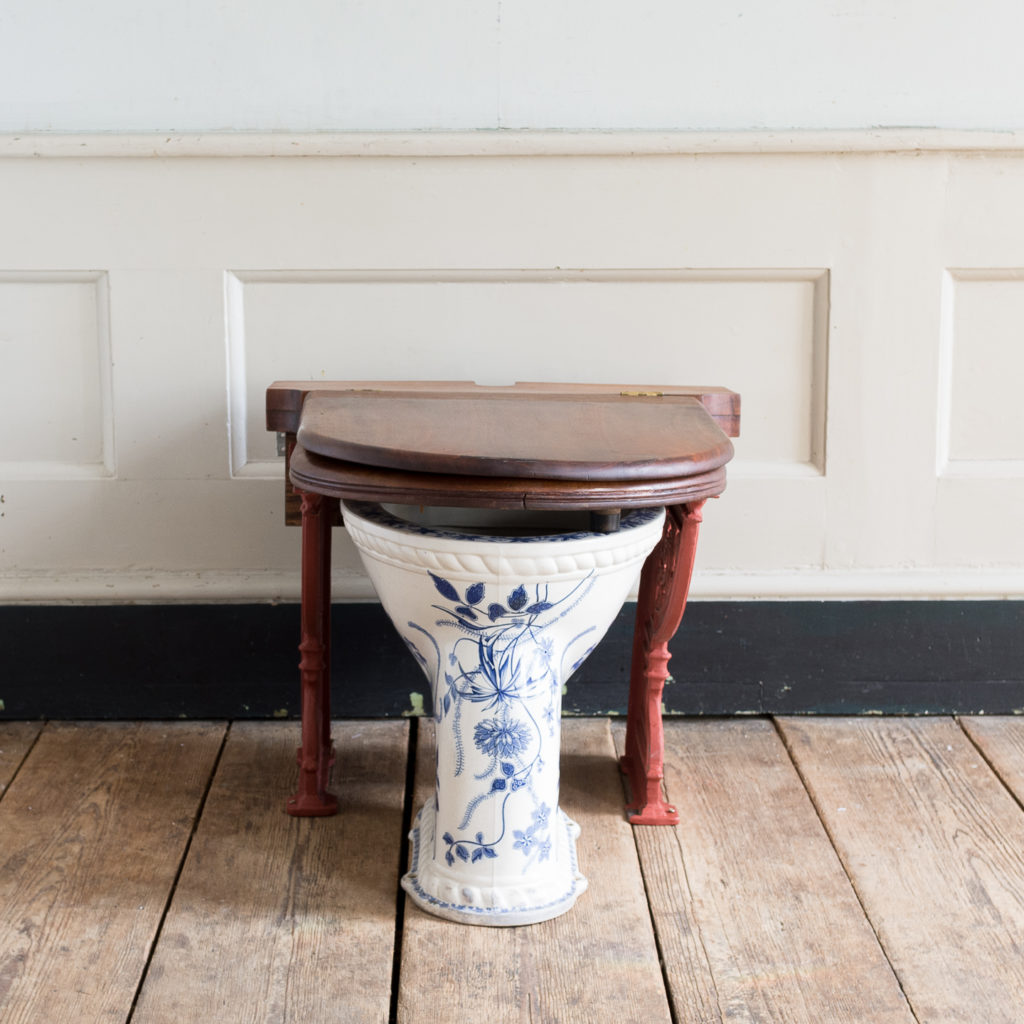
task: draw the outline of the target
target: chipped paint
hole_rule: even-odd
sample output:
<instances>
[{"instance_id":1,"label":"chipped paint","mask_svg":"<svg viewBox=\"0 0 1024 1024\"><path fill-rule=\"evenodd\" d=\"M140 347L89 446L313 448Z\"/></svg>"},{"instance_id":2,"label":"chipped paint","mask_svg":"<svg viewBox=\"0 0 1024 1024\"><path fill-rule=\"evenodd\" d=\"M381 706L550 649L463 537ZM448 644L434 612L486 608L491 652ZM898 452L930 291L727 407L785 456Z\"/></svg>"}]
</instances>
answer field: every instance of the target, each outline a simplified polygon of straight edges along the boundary
<instances>
[{"instance_id":1,"label":"chipped paint","mask_svg":"<svg viewBox=\"0 0 1024 1024\"><path fill-rule=\"evenodd\" d=\"M402 717L420 717L425 716L424 699L423 694L414 691L409 693L410 709L401 711Z\"/></svg>"}]
</instances>

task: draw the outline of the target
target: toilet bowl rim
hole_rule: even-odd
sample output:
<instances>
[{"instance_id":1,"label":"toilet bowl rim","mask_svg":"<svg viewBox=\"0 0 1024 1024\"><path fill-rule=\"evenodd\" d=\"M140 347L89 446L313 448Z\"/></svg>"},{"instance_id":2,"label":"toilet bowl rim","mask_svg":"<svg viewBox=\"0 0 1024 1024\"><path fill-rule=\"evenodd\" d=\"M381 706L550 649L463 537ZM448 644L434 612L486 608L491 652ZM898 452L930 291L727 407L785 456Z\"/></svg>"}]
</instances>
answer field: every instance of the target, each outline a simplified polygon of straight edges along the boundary
<instances>
[{"instance_id":1,"label":"toilet bowl rim","mask_svg":"<svg viewBox=\"0 0 1024 1024\"><path fill-rule=\"evenodd\" d=\"M502 544L533 549L547 545L564 545L576 542L592 542L599 547L613 548L628 542L637 532L664 520L664 507L632 508L623 510L618 530L608 533L586 530L519 535L474 533L440 525L428 525L415 523L387 510L381 502L354 500L342 500L341 505L343 519L353 518L386 531L392 530L416 538L418 542L432 539L444 543L455 542L494 549Z\"/></svg>"}]
</instances>

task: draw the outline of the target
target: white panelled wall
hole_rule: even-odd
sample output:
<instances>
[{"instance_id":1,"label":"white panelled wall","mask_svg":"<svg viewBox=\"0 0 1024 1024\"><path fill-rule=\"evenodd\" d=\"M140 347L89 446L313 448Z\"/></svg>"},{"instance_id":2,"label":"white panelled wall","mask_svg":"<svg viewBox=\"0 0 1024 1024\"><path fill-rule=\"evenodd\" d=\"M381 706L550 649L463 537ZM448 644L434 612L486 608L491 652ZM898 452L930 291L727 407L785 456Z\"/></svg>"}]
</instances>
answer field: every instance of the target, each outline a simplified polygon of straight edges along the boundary
<instances>
[{"instance_id":1,"label":"white panelled wall","mask_svg":"<svg viewBox=\"0 0 1024 1024\"><path fill-rule=\"evenodd\" d=\"M283 525L282 467L263 428L263 388L275 378L559 380L725 385L743 395L743 429L726 494L706 510L695 597L1021 596L1024 592L1024 343L1024 150L947 146L941 134L874 145L730 135L637 137L416 136L241 139L59 139L10 141L0 155L0 305L0 600L293 600L298 594L298 535ZM337 595L355 599L371 596L348 540L337 544Z\"/></svg>"}]
</instances>

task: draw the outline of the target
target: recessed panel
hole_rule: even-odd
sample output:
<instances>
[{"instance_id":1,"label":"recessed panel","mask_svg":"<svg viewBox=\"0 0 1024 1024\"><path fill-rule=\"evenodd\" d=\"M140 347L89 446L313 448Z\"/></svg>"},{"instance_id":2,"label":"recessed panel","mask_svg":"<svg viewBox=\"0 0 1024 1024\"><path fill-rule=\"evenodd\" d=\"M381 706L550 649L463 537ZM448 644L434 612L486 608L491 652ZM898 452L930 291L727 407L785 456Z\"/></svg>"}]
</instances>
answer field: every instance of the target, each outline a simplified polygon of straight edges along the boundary
<instances>
[{"instance_id":1,"label":"recessed panel","mask_svg":"<svg viewBox=\"0 0 1024 1024\"><path fill-rule=\"evenodd\" d=\"M825 273L820 271L573 271L439 272L233 275L228 286L232 403L233 459L235 472L263 472L274 457L274 441L264 431L264 387L274 379L443 379L498 384L526 381L605 382L642 385L687 384L726 386L743 394L743 433L736 446L739 464L811 467L820 465L824 429Z\"/></svg>"},{"instance_id":2,"label":"recessed panel","mask_svg":"<svg viewBox=\"0 0 1024 1024\"><path fill-rule=\"evenodd\" d=\"M0 364L4 369L4 401L0 405L0 463L8 476L53 476L106 475L110 459L106 380L109 373L104 277L97 274L11 274L0 275Z\"/></svg>"},{"instance_id":3,"label":"recessed panel","mask_svg":"<svg viewBox=\"0 0 1024 1024\"><path fill-rule=\"evenodd\" d=\"M947 284L952 294L947 323L946 368L947 380L946 409L946 448L949 471L984 469L994 473L1015 468L1014 463L1024 465L1024 403L1021 399L1021 383L1024 379L1024 271L955 271ZM978 463L998 464L978 467Z\"/></svg>"}]
</instances>

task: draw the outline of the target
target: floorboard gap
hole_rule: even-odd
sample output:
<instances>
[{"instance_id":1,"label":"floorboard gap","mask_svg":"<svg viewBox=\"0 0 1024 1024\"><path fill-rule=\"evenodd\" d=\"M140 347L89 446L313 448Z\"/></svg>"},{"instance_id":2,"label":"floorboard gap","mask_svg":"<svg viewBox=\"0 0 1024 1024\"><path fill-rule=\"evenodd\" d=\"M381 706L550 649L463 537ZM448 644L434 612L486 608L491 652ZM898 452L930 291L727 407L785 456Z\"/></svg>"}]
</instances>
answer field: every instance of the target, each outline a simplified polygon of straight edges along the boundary
<instances>
[{"instance_id":1,"label":"floorboard gap","mask_svg":"<svg viewBox=\"0 0 1024 1024\"><path fill-rule=\"evenodd\" d=\"M126 1024L131 1024L155 954L160 940L167 917L198 828L231 731L232 723L228 722L224 730L219 747L193 818L192 826L173 879L144 964L126 1019Z\"/></svg>"},{"instance_id":2,"label":"floorboard gap","mask_svg":"<svg viewBox=\"0 0 1024 1024\"><path fill-rule=\"evenodd\" d=\"M1020 809L1024 811L1024 802L1007 781L998 767L965 727L963 723L963 716L955 716L955 721L967 740L986 764L992 773L999 781L1003 788L1014 801Z\"/></svg>"},{"instance_id":3,"label":"floorboard gap","mask_svg":"<svg viewBox=\"0 0 1024 1024\"><path fill-rule=\"evenodd\" d=\"M849 883L863 915L875 937L876 942L895 979L909 1012L915 1021L920 1024L920 1019L904 988L903 981L893 963L888 951L882 941L875 924L868 912L861 894L846 864L836 846L836 840L816 799L785 734L776 717L772 715L771 722L810 801L816 815L833 849L837 860Z\"/></svg>"},{"instance_id":4,"label":"floorboard gap","mask_svg":"<svg viewBox=\"0 0 1024 1024\"><path fill-rule=\"evenodd\" d=\"M418 740L418 717L411 717L409 721L409 733L402 824L400 839L399 870L399 879L408 871L409 847L407 836L411 828L412 819ZM401 973L401 958L404 923L405 897L405 890L399 885L396 892L395 926L389 1014L389 1024L397 1024Z\"/></svg>"},{"instance_id":5,"label":"floorboard gap","mask_svg":"<svg viewBox=\"0 0 1024 1024\"><path fill-rule=\"evenodd\" d=\"M654 827L672 827L670 826L631 826L631 830L638 861L651 928L655 941L671 1024L680 1024L676 1013L667 963L661 936L651 908L651 900L644 860L637 839L637 828ZM624 797L628 803L630 797L628 790L628 778L623 772L622 777ZM666 791L665 798L669 799ZM689 884L687 879L687 889Z\"/></svg>"},{"instance_id":6,"label":"floorboard gap","mask_svg":"<svg viewBox=\"0 0 1024 1024\"><path fill-rule=\"evenodd\" d=\"M7 785L0 789L0 802L4 797L15 781L48 725L48 722L44 722L16 766L12 773Z\"/></svg>"}]
</instances>

